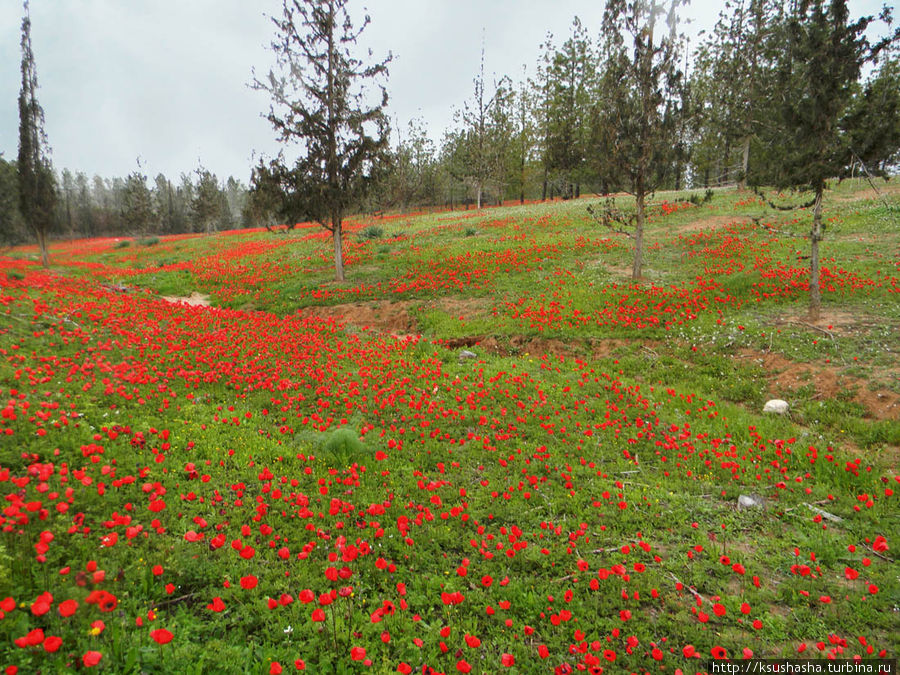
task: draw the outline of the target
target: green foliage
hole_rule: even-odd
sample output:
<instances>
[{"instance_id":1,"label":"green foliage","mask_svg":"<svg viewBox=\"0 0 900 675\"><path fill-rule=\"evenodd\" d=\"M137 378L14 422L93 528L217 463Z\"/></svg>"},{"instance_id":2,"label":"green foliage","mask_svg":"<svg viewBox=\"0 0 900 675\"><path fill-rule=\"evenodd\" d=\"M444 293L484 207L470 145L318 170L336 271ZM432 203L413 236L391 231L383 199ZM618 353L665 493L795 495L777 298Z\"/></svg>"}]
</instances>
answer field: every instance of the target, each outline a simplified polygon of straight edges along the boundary
<instances>
[{"instance_id":1,"label":"green foliage","mask_svg":"<svg viewBox=\"0 0 900 675\"><path fill-rule=\"evenodd\" d=\"M781 5L773 0L737 0L728 4L720 14L713 33L697 48L690 84L691 127L696 137L692 151L691 162L697 175L704 177L704 183L719 184L746 180L748 173L764 166L756 145L759 130L767 125L771 113L773 61L780 48L777 17Z\"/></svg>"},{"instance_id":2,"label":"green foliage","mask_svg":"<svg viewBox=\"0 0 900 675\"><path fill-rule=\"evenodd\" d=\"M388 122L384 111L388 100L386 91L382 86L380 101L370 104L363 95L368 82L386 74L389 58L374 64L366 64L351 53L351 47L370 20L367 15L360 31L354 29L344 0L290 2L285 0L281 17L272 17L277 30L272 46L277 56L280 72L270 71L266 79L254 78L253 87L268 93L273 101L267 117L281 142L301 144L305 150L291 167L280 156L266 164L262 159L254 170L253 185L266 185L266 192L280 192L280 213L287 222L317 221L335 237L335 270L338 281L344 278L341 240L342 222L349 209L360 203L368 188L373 168L385 160L388 141Z\"/></svg>"},{"instance_id":3,"label":"green foliage","mask_svg":"<svg viewBox=\"0 0 900 675\"><path fill-rule=\"evenodd\" d=\"M780 123L769 127L768 142L781 151L772 166L771 180L779 188L798 188L820 191L828 178L844 174L851 164L852 156L848 136L842 133L839 123L849 106L863 65L876 56L864 32L874 20L872 16L851 20L845 0L817 0L798 4L785 20L783 36L786 43L781 50L777 65Z\"/></svg>"},{"instance_id":4,"label":"green foliage","mask_svg":"<svg viewBox=\"0 0 900 675\"><path fill-rule=\"evenodd\" d=\"M7 161L0 154L0 244L9 245L16 244L25 239L24 223L19 208L19 192L18 175L15 164Z\"/></svg>"},{"instance_id":5,"label":"green foliage","mask_svg":"<svg viewBox=\"0 0 900 675\"><path fill-rule=\"evenodd\" d=\"M197 184L194 190L194 197L191 204L193 216L196 220L195 225L203 232L208 235L215 230L215 225L224 212L225 206L224 194L220 191L217 176L201 166L195 171L197 178Z\"/></svg>"},{"instance_id":6,"label":"green foliage","mask_svg":"<svg viewBox=\"0 0 900 675\"><path fill-rule=\"evenodd\" d=\"M864 163L864 169L876 175L886 175L888 168L900 161L900 58L896 55L883 61L877 71L861 88L857 88L841 122L841 127L850 137L850 150L855 161Z\"/></svg>"},{"instance_id":7,"label":"green foliage","mask_svg":"<svg viewBox=\"0 0 900 675\"><path fill-rule=\"evenodd\" d=\"M597 170L610 190L621 189L644 196L661 187L671 174L684 147L678 133L681 122L683 75L679 68L683 38L677 34L676 12L682 1L639 0L631 4L619 0L608 3L604 15L604 43L601 47L603 62L603 77L596 102L594 132L595 151L593 157L599 163Z\"/></svg>"},{"instance_id":8,"label":"green foliage","mask_svg":"<svg viewBox=\"0 0 900 675\"><path fill-rule=\"evenodd\" d=\"M22 85L18 99L19 117L19 149L16 167L19 178L19 207L22 218L35 235L44 267L50 265L46 238L53 222L54 211L58 196L55 176L52 169L48 142L44 130L44 113L36 97L37 84L36 66L31 44L29 7L27 0L24 5L25 15L22 22L22 37L21 41L22 57L21 63Z\"/></svg>"},{"instance_id":9,"label":"green foliage","mask_svg":"<svg viewBox=\"0 0 900 675\"><path fill-rule=\"evenodd\" d=\"M340 427L329 434L321 441L320 448L324 459L332 466L345 468L354 462L366 461L368 451L356 432L347 427Z\"/></svg>"},{"instance_id":10,"label":"green foliage","mask_svg":"<svg viewBox=\"0 0 900 675\"><path fill-rule=\"evenodd\" d=\"M544 46L545 51L538 75L539 89L541 93L542 161L549 176L556 183L563 198L576 197L577 186L585 177L590 131L589 123L590 105L597 86L595 81L597 62L587 31L576 16L573 22L570 37L556 50L548 39Z\"/></svg>"},{"instance_id":11,"label":"green foliage","mask_svg":"<svg viewBox=\"0 0 900 675\"><path fill-rule=\"evenodd\" d=\"M154 229L154 216L150 191L146 184L146 177L138 170L131 173L125 180L123 195L122 222L128 231L136 233L148 232Z\"/></svg>"},{"instance_id":12,"label":"green foliage","mask_svg":"<svg viewBox=\"0 0 900 675\"><path fill-rule=\"evenodd\" d=\"M375 225L369 225L358 232L357 236L358 236L360 240L374 240L381 239L384 235L384 231L382 227Z\"/></svg>"},{"instance_id":13,"label":"green foliage","mask_svg":"<svg viewBox=\"0 0 900 675\"><path fill-rule=\"evenodd\" d=\"M457 115L458 128L447 133L444 142L444 154L450 175L473 190L476 208L482 208L488 189L500 193L498 184L505 174L508 145L510 141L510 130L509 103L511 95L510 83L506 77L494 82L493 92L486 88L484 72L484 50L482 49L479 74L473 79L474 90L472 99L465 102L463 108Z\"/></svg>"}]
</instances>

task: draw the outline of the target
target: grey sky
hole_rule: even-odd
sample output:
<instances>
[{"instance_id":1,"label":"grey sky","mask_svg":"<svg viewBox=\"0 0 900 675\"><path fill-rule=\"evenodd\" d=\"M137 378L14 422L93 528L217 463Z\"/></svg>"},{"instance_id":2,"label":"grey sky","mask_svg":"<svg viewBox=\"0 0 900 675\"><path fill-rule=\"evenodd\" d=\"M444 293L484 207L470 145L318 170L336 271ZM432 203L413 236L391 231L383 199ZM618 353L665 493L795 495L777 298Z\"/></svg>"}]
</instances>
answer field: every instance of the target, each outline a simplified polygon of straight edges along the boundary
<instances>
[{"instance_id":1,"label":"grey sky","mask_svg":"<svg viewBox=\"0 0 900 675\"><path fill-rule=\"evenodd\" d=\"M222 179L230 175L248 182L253 152L274 155L278 149L271 126L259 115L269 108L267 94L247 88L253 66L259 74L267 72L274 59L268 48L275 28L264 15L278 15L282 3L273 0L31 0L32 38L39 82L38 99L44 109L54 166L108 177L128 175L140 157L150 178L161 171L174 180L197 167L199 160ZM403 128L412 117L421 117L435 140L452 121L452 112L471 96L484 36L486 78L505 74L519 81L524 64L533 76L543 40L549 30L559 45L568 35L573 17L577 15L593 37L599 31L604 2L600 0L369 0L351 4L351 11L361 16L364 5L373 20L360 42L378 57L394 53L387 85L392 121ZM0 0L0 150L8 160L17 155L21 2ZM689 32L712 28L722 2L694 0L683 14L693 20ZM878 3L873 0L851 2L852 13L877 13Z\"/></svg>"}]
</instances>

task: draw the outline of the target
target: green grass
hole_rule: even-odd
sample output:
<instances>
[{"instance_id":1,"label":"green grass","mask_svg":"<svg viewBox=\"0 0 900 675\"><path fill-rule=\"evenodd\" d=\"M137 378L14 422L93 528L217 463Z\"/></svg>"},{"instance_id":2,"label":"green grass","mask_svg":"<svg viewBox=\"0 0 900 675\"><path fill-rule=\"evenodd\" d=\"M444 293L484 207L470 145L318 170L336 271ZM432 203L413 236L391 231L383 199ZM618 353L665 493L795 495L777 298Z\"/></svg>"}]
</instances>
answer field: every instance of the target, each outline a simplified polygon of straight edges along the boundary
<instances>
[{"instance_id":1,"label":"green grass","mask_svg":"<svg viewBox=\"0 0 900 675\"><path fill-rule=\"evenodd\" d=\"M900 427L888 408L867 409L862 393L895 390L900 318L892 234L878 229L889 214L879 200L851 198L859 187L844 183L828 196L829 235L822 252L837 281L824 297L825 324L805 319L806 296L772 272L802 267L803 243L735 223L763 209L738 192L716 192L711 202L653 217L648 225L645 282L629 280L630 242L597 229L585 211L585 200L352 223L360 235L348 237L346 284L332 282L331 242L317 229L196 237L54 257L54 276L4 261L0 403L14 442L0 444L0 482L7 505L70 500L72 505L20 523L0 537L0 595L25 604L0 619L0 654L22 672L74 670L87 649L102 651L109 672L166 672L177 661L189 672L266 672L274 660L289 670L302 657L312 672L353 673L367 668L347 657L352 646L366 647L369 672L393 672L400 661L452 673L461 657L483 672L501 672L500 654L512 653L522 673L578 662L569 645L596 642L618 656L607 672L692 668L681 649L693 644L704 659L717 644L739 659L743 646L760 656L791 656L836 634L857 652L860 638L896 657L896 482ZM346 315L391 308L422 335L413 341L294 315L320 306L342 307ZM774 357L781 366L811 371L782 395L792 404L785 418L760 414L775 379ZM37 627L64 640L60 653L15 646L13 641ZM316 622L297 594L305 588L320 594L347 587ZM211 309L162 304L143 288L162 295L211 294ZM108 614L85 602L94 587L116 593L118 606ZM54 595L53 612L38 616L28 608L44 590ZM764 497L765 509L738 511L736 499L749 492ZM844 384L834 396L822 396L819 379L826 373ZM402 599L408 607L374 622L376 608ZM159 646L148 637L156 626L173 631L173 642ZM70 620L59 616L56 606L68 597L80 605ZM585 322L579 319L606 307L636 309ZM41 564L34 559L43 531L55 534ZM84 582L92 560L105 572L105 580ZM343 557L347 545L372 546L372 554ZM661 665L650 656L651 643L665 646ZM463 593L460 604L444 604L442 593ZM126 284L129 293L110 293L102 283ZM817 519L809 504L844 520ZM886 536L890 549L872 551L877 536ZM243 590L239 580L252 575L259 586ZM482 640L477 650L462 641L466 633ZM640 327L626 318L663 317ZM219 596L225 610L206 609ZM687 304L672 315L658 308ZM107 628L90 636L96 618Z\"/></svg>"}]
</instances>

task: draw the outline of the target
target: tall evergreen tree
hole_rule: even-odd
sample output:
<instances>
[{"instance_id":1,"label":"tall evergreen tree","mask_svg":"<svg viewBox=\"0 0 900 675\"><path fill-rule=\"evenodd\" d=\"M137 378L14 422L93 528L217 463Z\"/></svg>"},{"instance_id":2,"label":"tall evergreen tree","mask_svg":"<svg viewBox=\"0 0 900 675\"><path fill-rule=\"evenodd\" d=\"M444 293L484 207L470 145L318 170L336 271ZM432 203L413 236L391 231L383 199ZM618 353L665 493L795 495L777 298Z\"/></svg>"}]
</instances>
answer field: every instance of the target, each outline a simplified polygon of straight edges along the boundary
<instances>
[{"instance_id":1,"label":"tall evergreen tree","mask_svg":"<svg viewBox=\"0 0 900 675\"><path fill-rule=\"evenodd\" d=\"M272 44L280 72L271 71L264 80L254 78L252 87L271 94L272 102L268 116L282 143L301 143L301 157L289 168L281 155L266 166L262 161L253 174L264 179L276 178L285 195L284 210L292 221L312 219L333 234L336 279L344 280L342 243L343 221L349 209L359 202L369 185L374 165L384 159L388 146L388 124L384 110L388 94L382 85L380 98L375 102L367 101L366 83L385 75L390 58L369 65L353 55L351 48L370 21L368 15L358 30L354 28L346 7L348 0L283 0L282 16L272 19L278 33Z\"/></svg>"},{"instance_id":2,"label":"tall evergreen tree","mask_svg":"<svg viewBox=\"0 0 900 675\"><path fill-rule=\"evenodd\" d=\"M828 179L845 174L852 161L851 135L842 132L840 122L851 103L863 64L876 57L881 50L899 38L900 30L872 46L864 33L875 19L871 15L851 21L846 0L800 0L786 19L783 52L778 67L778 89L781 93L781 122L770 142L780 150L775 166L774 181L777 188L792 188L812 193L813 220L808 237L810 241L810 319L818 320L821 303L819 244L825 237L825 227L822 216L823 198Z\"/></svg>"},{"instance_id":3,"label":"tall evergreen tree","mask_svg":"<svg viewBox=\"0 0 900 675\"><path fill-rule=\"evenodd\" d=\"M169 234L179 231L178 227L175 196L175 190L170 180L167 179L164 174L158 173L154 180L154 187L152 192L154 207L162 233Z\"/></svg>"},{"instance_id":4,"label":"tall evergreen tree","mask_svg":"<svg viewBox=\"0 0 900 675\"><path fill-rule=\"evenodd\" d=\"M543 143L543 160L549 176L555 177L562 196L566 199L578 196L587 153L589 107L594 89L595 57L587 33L579 19L575 16L570 36L559 49L554 48L550 37L544 44L545 53L539 72L542 93L546 100L542 103L546 117L545 133Z\"/></svg>"},{"instance_id":5,"label":"tall evergreen tree","mask_svg":"<svg viewBox=\"0 0 900 675\"><path fill-rule=\"evenodd\" d=\"M7 162L0 152L0 245L11 245L19 242L22 238L22 220L19 209L19 195L18 176L14 162Z\"/></svg>"},{"instance_id":6,"label":"tall evergreen tree","mask_svg":"<svg viewBox=\"0 0 900 675\"><path fill-rule=\"evenodd\" d=\"M195 220L195 226L200 228L208 236L214 231L224 212L222 195L218 185L217 177L201 165L195 172L197 176L197 183L193 191L192 209Z\"/></svg>"},{"instance_id":7,"label":"tall evergreen tree","mask_svg":"<svg viewBox=\"0 0 900 675\"><path fill-rule=\"evenodd\" d=\"M91 237L95 235L96 231L96 218L95 209L87 176L84 172L77 172L75 176L75 218L79 226L81 235L87 237Z\"/></svg>"},{"instance_id":8,"label":"tall evergreen tree","mask_svg":"<svg viewBox=\"0 0 900 675\"><path fill-rule=\"evenodd\" d=\"M781 3L776 0L728 0L712 34L696 51L691 81L695 104L692 116L694 125L703 141L698 156L702 169L715 169L717 182L737 181L740 187L745 184L750 168L751 147L770 111L773 61L781 46L777 41L777 28Z\"/></svg>"},{"instance_id":9,"label":"tall evergreen tree","mask_svg":"<svg viewBox=\"0 0 900 675\"><path fill-rule=\"evenodd\" d=\"M523 65L523 77L514 93L513 101L514 137L511 147L511 156L509 176L509 184L517 190L520 203L524 204L528 177L528 167L535 149L536 131L534 111L532 100L534 92L533 85L526 75L526 70Z\"/></svg>"},{"instance_id":10,"label":"tall evergreen tree","mask_svg":"<svg viewBox=\"0 0 900 675\"><path fill-rule=\"evenodd\" d=\"M862 170L874 175L885 176L889 168L900 162L900 58L895 54L883 61L875 74L856 92L841 122L841 127L848 136L853 160L863 164Z\"/></svg>"},{"instance_id":11,"label":"tall evergreen tree","mask_svg":"<svg viewBox=\"0 0 900 675\"><path fill-rule=\"evenodd\" d=\"M36 237L43 267L49 267L47 235L53 223L57 196L57 191L50 158L50 152L44 128L44 114L35 94L38 87L35 61L32 48L30 30L31 26L28 0L24 4L21 45L22 55L21 65L22 83L18 101L19 113L19 147L17 167L19 182L20 212L27 225Z\"/></svg>"},{"instance_id":12,"label":"tall evergreen tree","mask_svg":"<svg viewBox=\"0 0 900 675\"><path fill-rule=\"evenodd\" d=\"M594 159L603 183L622 188L635 198L634 239L632 277L637 280L641 276L643 259L643 230L646 217L646 199L672 176L682 151L679 140L682 76L679 66L681 40L677 33L676 9L685 0L609 0L604 14L603 77L596 102Z\"/></svg>"},{"instance_id":13,"label":"tall evergreen tree","mask_svg":"<svg viewBox=\"0 0 900 675\"><path fill-rule=\"evenodd\" d=\"M129 234L145 234L155 230L155 217L151 195L146 183L146 177L139 169L128 175L124 182L122 193L122 199L123 205L121 213L121 221Z\"/></svg>"},{"instance_id":14,"label":"tall evergreen tree","mask_svg":"<svg viewBox=\"0 0 900 675\"><path fill-rule=\"evenodd\" d=\"M484 50L482 46L479 74L473 79L474 89L473 99L466 102L457 117L460 125L458 132L448 134L447 140L450 141L451 173L471 186L475 193L476 207L481 208L485 189L492 183L499 189L503 172L504 144L508 139L507 118L500 109L505 106L505 100L510 94L507 77L495 82L493 94L486 90L484 71Z\"/></svg>"}]
</instances>

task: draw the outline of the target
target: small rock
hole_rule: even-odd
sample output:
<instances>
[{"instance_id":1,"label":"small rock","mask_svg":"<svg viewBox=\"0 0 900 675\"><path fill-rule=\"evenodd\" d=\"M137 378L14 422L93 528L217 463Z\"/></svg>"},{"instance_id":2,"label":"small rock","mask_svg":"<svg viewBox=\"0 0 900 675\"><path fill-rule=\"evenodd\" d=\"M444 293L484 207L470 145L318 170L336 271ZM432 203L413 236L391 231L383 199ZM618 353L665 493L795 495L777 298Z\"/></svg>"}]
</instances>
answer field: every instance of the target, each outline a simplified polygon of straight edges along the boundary
<instances>
[{"instance_id":1,"label":"small rock","mask_svg":"<svg viewBox=\"0 0 900 675\"><path fill-rule=\"evenodd\" d=\"M757 508L764 508L764 501L761 497L754 495L742 495L744 494L738 496L737 504L738 510Z\"/></svg>"},{"instance_id":2,"label":"small rock","mask_svg":"<svg viewBox=\"0 0 900 675\"><path fill-rule=\"evenodd\" d=\"M786 401L779 399L773 399L766 402L763 409L762 413L771 413L783 415L789 411L789 405Z\"/></svg>"},{"instance_id":3,"label":"small rock","mask_svg":"<svg viewBox=\"0 0 900 675\"><path fill-rule=\"evenodd\" d=\"M473 359L478 358L476 354L472 352L467 350L460 351L459 358L460 360L467 359Z\"/></svg>"}]
</instances>

